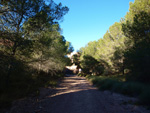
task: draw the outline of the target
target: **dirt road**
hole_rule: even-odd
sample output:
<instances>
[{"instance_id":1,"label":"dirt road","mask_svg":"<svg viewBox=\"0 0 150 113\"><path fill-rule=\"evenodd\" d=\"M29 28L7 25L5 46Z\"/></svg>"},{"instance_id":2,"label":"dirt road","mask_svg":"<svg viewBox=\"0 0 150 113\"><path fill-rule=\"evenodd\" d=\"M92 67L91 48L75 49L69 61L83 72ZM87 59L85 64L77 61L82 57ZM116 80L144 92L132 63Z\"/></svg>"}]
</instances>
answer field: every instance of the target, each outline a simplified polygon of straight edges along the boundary
<instances>
[{"instance_id":1,"label":"dirt road","mask_svg":"<svg viewBox=\"0 0 150 113\"><path fill-rule=\"evenodd\" d=\"M76 76L69 76L64 78L64 79L55 90L56 91L52 91L53 93L52 95L51 91L52 90L48 88L46 89L41 89L41 92L39 97L35 99L29 99L25 100L15 103L11 110L10 109L9 113L150 113L150 112L145 109L145 108L130 104L129 103L136 101L136 99L127 97L119 94L112 93L108 91L101 92L91 85L89 83L85 78Z\"/></svg>"}]
</instances>

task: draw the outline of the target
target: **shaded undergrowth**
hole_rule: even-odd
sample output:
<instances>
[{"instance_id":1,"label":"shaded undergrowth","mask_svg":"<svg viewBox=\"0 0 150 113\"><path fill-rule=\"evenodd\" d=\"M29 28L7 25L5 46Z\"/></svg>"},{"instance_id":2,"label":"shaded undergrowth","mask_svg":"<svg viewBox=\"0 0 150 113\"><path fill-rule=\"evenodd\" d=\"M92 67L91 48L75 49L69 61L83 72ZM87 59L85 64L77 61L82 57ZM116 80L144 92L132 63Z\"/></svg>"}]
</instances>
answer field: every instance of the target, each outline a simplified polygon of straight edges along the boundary
<instances>
[{"instance_id":1,"label":"shaded undergrowth","mask_svg":"<svg viewBox=\"0 0 150 113\"><path fill-rule=\"evenodd\" d=\"M11 106L12 101L17 100L15 99L23 98L27 96L38 96L39 92L39 87L54 87L56 86L58 81L63 75L59 74L54 76L51 76L51 75L47 73L41 72L42 73L35 75L31 76L27 76L19 75L22 76L18 78L17 75L15 77L11 78L9 85L10 86L3 86L3 89L1 86L0 99L0 108L5 108Z\"/></svg>"},{"instance_id":2,"label":"shaded undergrowth","mask_svg":"<svg viewBox=\"0 0 150 113\"><path fill-rule=\"evenodd\" d=\"M42 87L54 87L57 85L57 81L62 77L65 75L62 72L62 71L57 70L54 75L53 73L52 75L51 71L47 72L40 70L34 69L22 61L14 59L16 58L12 58L5 56L0 55L2 56L0 59L0 109L6 108L11 106L12 101L29 96L37 96L39 93L39 88ZM9 67L11 61L13 61L11 69L7 67Z\"/></svg>"}]
</instances>

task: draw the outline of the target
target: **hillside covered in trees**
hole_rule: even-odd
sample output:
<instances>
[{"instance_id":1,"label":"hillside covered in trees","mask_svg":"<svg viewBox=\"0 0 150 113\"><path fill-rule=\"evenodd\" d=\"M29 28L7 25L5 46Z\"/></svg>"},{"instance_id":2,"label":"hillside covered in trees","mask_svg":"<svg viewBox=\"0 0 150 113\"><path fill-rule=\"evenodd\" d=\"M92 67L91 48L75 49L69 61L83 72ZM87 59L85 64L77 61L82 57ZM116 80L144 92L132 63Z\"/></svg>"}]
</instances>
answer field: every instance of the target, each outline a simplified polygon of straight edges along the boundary
<instances>
[{"instance_id":1,"label":"hillside covered in trees","mask_svg":"<svg viewBox=\"0 0 150 113\"><path fill-rule=\"evenodd\" d=\"M25 96L34 91L38 93L38 88L42 86L52 85L56 84L55 80L63 76L63 71L66 65L70 63L70 59L66 58L65 55L73 51L73 47L72 47L70 42L67 42L61 34L61 29L59 25L59 20L62 20L64 15L69 11L69 8L61 4L57 4L52 0L45 2L45 0L3 0L0 4L0 107L6 106L13 100Z\"/></svg>"},{"instance_id":2,"label":"hillside covered in trees","mask_svg":"<svg viewBox=\"0 0 150 113\"><path fill-rule=\"evenodd\" d=\"M149 86L150 80L150 25L150 0L135 0L134 3L130 2L129 10L124 17L120 19L120 22L115 22L107 31L104 36L97 41L93 41L89 42L86 46L81 48L78 56L74 56L75 62L78 62L78 66L82 68L82 72L80 75L84 76L88 76L88 78L102 90L109 89L113 91L125 94L137 96L141 99L142 103L146 103L149 104L150 96L150 84ZM90 76L95 75L97 76Z\"/></svg>"},{"instance_id":3,"label":"hillside covered in trees","mask_svg":"<svg viewBox=\"0 0 150 113\"><path fill-rule=\"evenodd\" d=\"M143 82L150 82L150 73L149 69L150 65L150 0L135 0L135 2L130 4L129 12L118 22L114 23L105 34L104 36L97 41L94 41L90 42L84 47L80 49L80 57L81 67L83 68L83 72L88 73L86 74L107 75L117 73L128 74L129 79L135 80ZM93 69L89 67L89 66L93 67ZM90 70L86 68L90 68L92 70Z\"/></svg>"}]
</instances>

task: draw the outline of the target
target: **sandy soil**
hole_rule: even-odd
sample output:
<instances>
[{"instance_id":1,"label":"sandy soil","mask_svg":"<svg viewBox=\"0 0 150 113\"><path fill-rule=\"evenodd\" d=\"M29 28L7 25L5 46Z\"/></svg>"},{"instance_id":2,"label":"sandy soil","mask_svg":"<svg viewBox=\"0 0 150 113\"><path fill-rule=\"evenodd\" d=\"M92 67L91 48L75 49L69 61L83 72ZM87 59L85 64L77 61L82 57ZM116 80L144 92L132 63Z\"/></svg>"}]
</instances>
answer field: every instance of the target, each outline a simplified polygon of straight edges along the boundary
<instances>
[{"instance_id":1,"label":"sandy soil","mask_svg":"<svg viewBox=\"0 0 150 113\"><path fill-rule=\"evenodd\" d=\"M150 113L150 111L149 111L144 108L143 107L134 105L128 103L133 103L138 100L137 99L110 92L111 91L99 91L94 87L83 77L81 77L70 75L71 76L66 76L61 82L56 89L46 88L41 88L40 91L40 95L37 97L32 97L20 100L14 102L12 108L6 113Z\"/></svg>"}]
</instances>

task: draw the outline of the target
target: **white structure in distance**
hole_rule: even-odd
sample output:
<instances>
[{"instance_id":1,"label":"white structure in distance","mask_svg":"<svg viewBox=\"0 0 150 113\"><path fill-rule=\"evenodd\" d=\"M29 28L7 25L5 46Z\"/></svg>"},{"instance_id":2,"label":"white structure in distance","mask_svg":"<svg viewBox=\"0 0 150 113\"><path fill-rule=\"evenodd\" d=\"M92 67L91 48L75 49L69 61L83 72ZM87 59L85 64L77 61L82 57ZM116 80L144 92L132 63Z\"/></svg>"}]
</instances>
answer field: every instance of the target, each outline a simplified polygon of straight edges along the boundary
<instances>
[{"instance_id":1,"label":"white structure in distance","mask_svg":"<svg viewBox=\"0 0 150 113\"><path fill-rule=\"evenodd\" d=\"M73 52L69 54L68 53L67 57L70 58L72 63L73 63L73 55L78 54L77 52ZM73 71L77 69L77 67L74 63L72 66L66 66L66 68Z\"/></svg>"}]
</instances>

